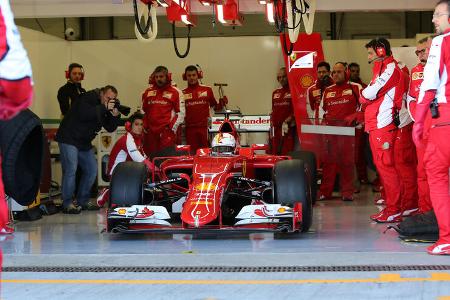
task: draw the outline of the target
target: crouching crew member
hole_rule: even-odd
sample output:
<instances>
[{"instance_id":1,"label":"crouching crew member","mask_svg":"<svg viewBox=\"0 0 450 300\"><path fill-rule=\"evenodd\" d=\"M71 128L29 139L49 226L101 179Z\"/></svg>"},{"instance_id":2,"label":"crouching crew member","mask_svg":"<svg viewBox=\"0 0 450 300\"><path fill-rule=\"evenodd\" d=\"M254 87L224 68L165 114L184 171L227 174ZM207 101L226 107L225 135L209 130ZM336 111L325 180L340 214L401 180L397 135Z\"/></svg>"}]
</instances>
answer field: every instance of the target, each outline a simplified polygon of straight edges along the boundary
<instances>
[{"instance_id":1,"label":"crouching crew member","mask_svg":"<svg viewBox=\"0 0 450 300\"><path fill-rule=\"evenodd\" d=\"M121 137L117 141L113 147L110 154L109 159L107 173L109 177L111 177L116 166L121 162L130 161L142 162L146 165L149 171L154 169L152 164L143 151L143 121L144 117L141 113L137 112L130 116L130 117L125 124L126 133ZM97 201L98 206L101 207L109 200L109 188L106 188L101 191Z\"/></svg>"}]
</instances>

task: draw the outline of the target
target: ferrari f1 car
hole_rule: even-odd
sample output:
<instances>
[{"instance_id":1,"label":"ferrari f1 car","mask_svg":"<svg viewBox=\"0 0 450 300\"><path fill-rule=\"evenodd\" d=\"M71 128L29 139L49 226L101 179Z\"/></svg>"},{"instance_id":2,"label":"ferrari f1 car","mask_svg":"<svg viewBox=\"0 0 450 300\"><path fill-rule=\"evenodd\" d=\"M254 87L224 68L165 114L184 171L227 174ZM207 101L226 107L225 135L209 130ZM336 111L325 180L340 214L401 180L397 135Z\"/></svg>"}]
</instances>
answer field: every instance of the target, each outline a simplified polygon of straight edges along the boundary
<instances>
[{"instance_id":1,"label":"ferrari f1 car","mask_svg":"<svg viewBox=\"0 0 450 300\"><path fill-rule=\"evenodd\" d=\"M159 170L149 173L144 164L133 162L123 162L115 168L111 181L110 205L107 211L107 232L153 232L176 233L221 232L304 232L309 230L312 222L312 200L310 171L304 166L303 161L286 156L277 156L257 153L268 149L268 145L255 145L240 148L235 127L226 117L210 148L199 149L194 155L184 154L177 156L154 158L155 165L159 165ZM183 146L180 150L189 151L189 146Z\"/></svg>"}]
</instances>

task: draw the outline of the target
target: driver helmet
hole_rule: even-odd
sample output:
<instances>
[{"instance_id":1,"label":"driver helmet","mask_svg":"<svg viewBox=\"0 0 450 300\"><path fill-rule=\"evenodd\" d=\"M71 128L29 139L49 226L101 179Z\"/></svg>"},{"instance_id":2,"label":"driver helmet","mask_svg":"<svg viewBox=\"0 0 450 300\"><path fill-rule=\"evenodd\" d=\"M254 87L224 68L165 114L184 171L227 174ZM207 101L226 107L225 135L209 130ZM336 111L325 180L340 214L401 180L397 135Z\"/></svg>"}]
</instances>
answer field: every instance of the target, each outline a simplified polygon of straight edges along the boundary
<instances>
[{"instance_id":1,"label":"driver helmet","mask_svg":"<svg viewBox=\"0 0 450 300\"><path fill-rule=\"evenodd\" d=\"M229 133L218 133L214 138L211 144L211 149L212 153L217 154L225 154L229 155L234 154L236 146L236 141L233 135Z\"/></svg>"}]
</instances>

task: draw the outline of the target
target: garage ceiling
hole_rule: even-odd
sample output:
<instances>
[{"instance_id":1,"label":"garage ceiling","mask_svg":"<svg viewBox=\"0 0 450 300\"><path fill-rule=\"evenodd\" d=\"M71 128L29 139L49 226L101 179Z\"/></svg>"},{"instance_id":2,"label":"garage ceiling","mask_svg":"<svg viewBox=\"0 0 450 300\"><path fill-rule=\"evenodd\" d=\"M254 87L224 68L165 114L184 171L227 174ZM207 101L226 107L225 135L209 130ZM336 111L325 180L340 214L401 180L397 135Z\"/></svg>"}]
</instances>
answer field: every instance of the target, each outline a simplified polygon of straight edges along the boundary
<instances>
[{"instance_id":1,"label":"garage ceiling","mask_svg":"<svg viewBox=\"0 0 450 300\"><path fill-rule=\"evenodd\" d=\"M12 7L16 18L44 18L67 17L94 17L117 16L131 16L133 12L131 0L11 0ZM380 0L376 1L370 0L317 0L317 11L324 12L372 11L425 11L433 10L436 1L430 0ZM240 0L240 5L242 13L263 13L263 6L259 4L257 0ZM211 8L202 6L198 1L192 0L192 9L195 14L211 14ZM161 8L160 13L165 13Z\"/></svg>"}]
</instances>

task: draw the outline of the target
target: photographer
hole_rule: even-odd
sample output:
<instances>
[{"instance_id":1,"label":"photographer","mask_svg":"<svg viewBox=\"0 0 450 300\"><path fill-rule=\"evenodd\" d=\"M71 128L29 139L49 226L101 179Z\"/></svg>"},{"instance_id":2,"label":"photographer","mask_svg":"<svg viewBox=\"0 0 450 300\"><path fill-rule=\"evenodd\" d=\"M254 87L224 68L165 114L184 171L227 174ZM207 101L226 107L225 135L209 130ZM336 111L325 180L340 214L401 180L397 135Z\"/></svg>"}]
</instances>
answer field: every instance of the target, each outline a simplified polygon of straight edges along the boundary
<instances>
[{"instance_id":1,"label":"photographer","mask_svg":"<svg viewBox=\"0 0 450 300\"><path fill-rule=\"evenodd\" d=\"M81 95L72 108L62 121L56 136L56 140L59 144L62 169L62 187L63 213L78 214L83 209L93 210L98 209L97 205L89 201L90 191L91 187L95 180L97 172L97 163L91 142L103 126L107 131L112 132L116 129L120 122L120 113L116 103L117 91L115 87L109 85L99 89L93 90ZM79 206L75 206L72 202L72 198L75 190L75 173L78 164L82 170L82 175L76 197Z\"/></svg>"}]
</instances>

